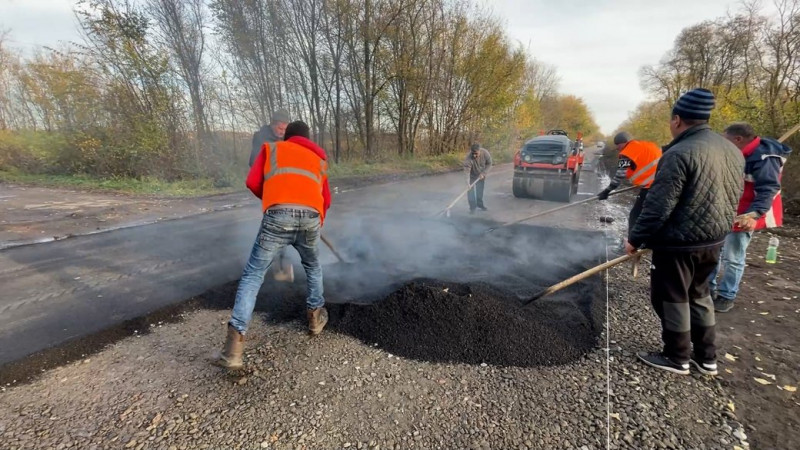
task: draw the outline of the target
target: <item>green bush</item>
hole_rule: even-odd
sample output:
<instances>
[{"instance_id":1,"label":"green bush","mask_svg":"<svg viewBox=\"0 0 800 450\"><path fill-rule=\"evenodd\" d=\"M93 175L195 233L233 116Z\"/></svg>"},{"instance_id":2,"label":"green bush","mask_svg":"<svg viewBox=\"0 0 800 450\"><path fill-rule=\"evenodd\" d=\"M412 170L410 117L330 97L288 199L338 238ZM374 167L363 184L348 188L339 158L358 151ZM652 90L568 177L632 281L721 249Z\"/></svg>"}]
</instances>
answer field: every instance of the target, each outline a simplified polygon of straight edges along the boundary
<instances>
[{"instance_id":1,"label":"green bush","mask_svg":"<svg viewBox=\"0 0 800 450\"><path fill-rule=\"evenodd\" d=\"M7 170L15 169L34 174L51 173L59 169L59 155L71 148L68 138L63 134L38 131L11 132L3 129L0 133L0 169Z\"/></svg>"}]
</instances>

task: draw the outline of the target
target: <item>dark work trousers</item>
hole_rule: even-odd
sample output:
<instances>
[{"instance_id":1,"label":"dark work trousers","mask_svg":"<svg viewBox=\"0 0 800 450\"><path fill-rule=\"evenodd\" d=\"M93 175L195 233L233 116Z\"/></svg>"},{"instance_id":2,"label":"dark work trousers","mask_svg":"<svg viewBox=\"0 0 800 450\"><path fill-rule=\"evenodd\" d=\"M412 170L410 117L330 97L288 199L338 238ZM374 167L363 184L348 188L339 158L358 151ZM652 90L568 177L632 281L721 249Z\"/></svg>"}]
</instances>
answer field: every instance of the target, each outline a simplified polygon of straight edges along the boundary
<instances>
[{"instance_id":1,"label":"dark work trousers","mask_svg":"<svg viewBox=\"0 0 800 450\"><path fill-rule=\"evenodd\" d=\"M645 199L649 190L649 189L642 188L637 196L633 206L629 213L628 232L628 236L630 236L630 231L634 226L642 210Z\"/></svg>"},{"instance_id":2,"label":"dark work trousers","mask_svg":"<svg viewBox=\"0 0 800 450\"><path fill-rule=\"evenodd\" d=\"M477 182L473 188L469 190L468 195L468 199L470 210L473 211L477 208L484 208L483 198L485 179L477 181ZM476 181L479 178L470 176L470 185Z\"/></svg>"},{"instance_id":3,"label":"dark work trousers","mask_svg":"<svg viewBox=\"0 0 800 450\"><path fill-rule=\"evenodd\" d=\"M661 320L664 354L677 363L685 363L689 361L692 343L696 359L703 363L716 360L714 305L710 294L709 277L716 267L720 254L720 246L709 248L682 251L654 249L652 257L651 278L651 301L656 313Z\"/></svg>"}]
</instances>

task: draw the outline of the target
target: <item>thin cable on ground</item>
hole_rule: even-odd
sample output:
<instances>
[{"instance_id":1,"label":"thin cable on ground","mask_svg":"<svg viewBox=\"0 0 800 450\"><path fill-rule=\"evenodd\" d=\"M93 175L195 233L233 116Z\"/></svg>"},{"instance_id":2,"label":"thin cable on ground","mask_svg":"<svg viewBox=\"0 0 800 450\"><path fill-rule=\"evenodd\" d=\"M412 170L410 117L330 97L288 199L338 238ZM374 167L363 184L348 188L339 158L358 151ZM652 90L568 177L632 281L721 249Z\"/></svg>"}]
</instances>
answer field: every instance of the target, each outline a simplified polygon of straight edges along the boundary
<instances>
[{"instance_id":1,"label":"thin cable on ground","mask_svg":"<svg viewBox=\"0 0 800 450\"><path fill-rule=\"evenodd\" d=\"M611 395L610 370L610 316L609 293L609 272L607 269L605 273L606 289L606 338L607 388L606 392L607 398L607 450L610 450L610 443L611 431L610 426L611 410L610 393ZM606 258L608 261L608 247L606 244Z\"/></svg>"}]
</instances>

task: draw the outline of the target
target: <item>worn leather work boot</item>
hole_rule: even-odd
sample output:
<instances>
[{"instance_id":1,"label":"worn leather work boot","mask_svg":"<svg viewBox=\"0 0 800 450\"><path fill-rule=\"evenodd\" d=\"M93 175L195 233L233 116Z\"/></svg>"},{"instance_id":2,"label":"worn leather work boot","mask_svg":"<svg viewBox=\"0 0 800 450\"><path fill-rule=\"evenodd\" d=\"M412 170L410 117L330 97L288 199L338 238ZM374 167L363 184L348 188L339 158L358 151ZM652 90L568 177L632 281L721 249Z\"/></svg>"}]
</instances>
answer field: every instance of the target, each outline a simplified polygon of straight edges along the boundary
<instances>
[{"instance_id":1,"label":"worn leather work boot","mask_svg":"<svg viewBox=\"0 0 800 450\"><path fill-rule=\"evenodd\" d=\"M244 336L229 324L227 330L227 338L222 352L220 353L214 358L213 363L218 366L230 369L240 369L243 365L242 357L244 345Z\"/></svg>"},{"instance_id":2,"label":"worn leather work boot","mask_svg":"<svg viewBox=\"0 0 800 450\"><path fill-rule=\"evenodd\" d=\"M324 328L328 321L328 313L325 307L321 307L314 309L307 309L307 315L308 321L309 331L311 335L318 335Z\"/></svg>"}]
</instances>

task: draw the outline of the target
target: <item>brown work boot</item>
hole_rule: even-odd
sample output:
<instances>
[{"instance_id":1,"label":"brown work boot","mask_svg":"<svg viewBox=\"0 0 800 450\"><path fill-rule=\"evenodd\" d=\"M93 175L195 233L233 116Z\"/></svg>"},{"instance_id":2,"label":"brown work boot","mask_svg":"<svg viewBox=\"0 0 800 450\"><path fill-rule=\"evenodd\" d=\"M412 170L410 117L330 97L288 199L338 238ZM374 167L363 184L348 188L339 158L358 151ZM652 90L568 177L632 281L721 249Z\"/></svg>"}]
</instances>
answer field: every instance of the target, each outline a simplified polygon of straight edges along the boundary
<instances>
[{"instance_id":1,"label":"brown work boot","mask_svg":"<svg viewBox=\"0 0 800 450\"><path fill-rule=\"evenodd\" d=\"M238 332L234 327L229 324L227 328L227 337L223 351L214 358L213 363L218 366L230 369L240 369L243 365L242 357L244 344L244 335Z\"/></svg>"},{"instance_id":2,"label":"brown work boot","mask_svg":"<svg viewBox=\"0 0 800 450\"><path fill-rule=\"evenodd\" d=\"M325 307L321 307L314 309L307 309L307 312L309 331L311 335L318 335L324 328L328 321L328 313Z\"/></svg>"}]
</instances>

